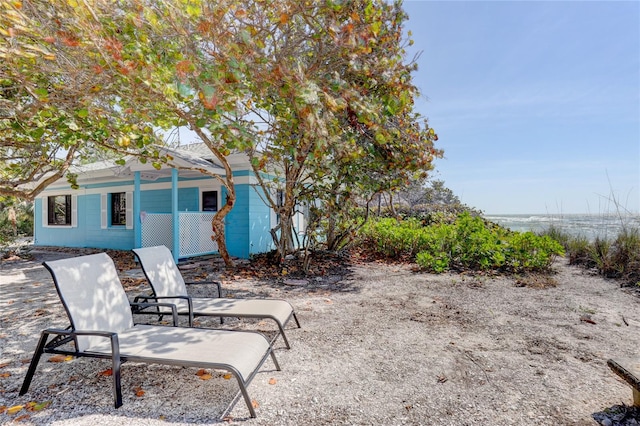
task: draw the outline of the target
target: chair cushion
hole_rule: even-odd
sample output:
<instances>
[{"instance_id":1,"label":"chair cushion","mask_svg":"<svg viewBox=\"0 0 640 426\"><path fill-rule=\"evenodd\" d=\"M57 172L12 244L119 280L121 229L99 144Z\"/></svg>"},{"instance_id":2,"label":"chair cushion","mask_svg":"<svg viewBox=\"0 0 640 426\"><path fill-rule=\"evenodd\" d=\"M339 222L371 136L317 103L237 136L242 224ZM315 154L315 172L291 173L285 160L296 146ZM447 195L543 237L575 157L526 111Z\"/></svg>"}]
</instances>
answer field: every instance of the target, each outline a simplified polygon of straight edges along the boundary
<instances>
[{"instance_id":1,"label":"chair cushion","mask_svg":"<svg viewBox=\"0 0 640 426\"><path fill-rule=\"evenodd\" d=\"M75 330L96 330L112 332L118 332L131 328L134 324L128 299L120 281L113 260L105 253L96 254L46 262L45 266L52 274L57 291L69 316L70 322ZM82 351L104 338L92 336L79 336L77 340L78 350Z\"/></svg>"},{"instance_id":2,"label":"chair cushion","mask_svg":"<svg viewBox=\"0 0 640 426\"><path fill-rule=\"evenodd\" d=\"M250 332L144 325L137 325L121 332L118 335L121 356L129 360L171 365L189 366L201 368L219 368L227 366L236 370L241 374L243 380L247 380L260 363L269 350L269 343L261 334ZM94 344L86 351L101 354L111 354L110 340L105 339Z\"/></svg>"}]
</instances>

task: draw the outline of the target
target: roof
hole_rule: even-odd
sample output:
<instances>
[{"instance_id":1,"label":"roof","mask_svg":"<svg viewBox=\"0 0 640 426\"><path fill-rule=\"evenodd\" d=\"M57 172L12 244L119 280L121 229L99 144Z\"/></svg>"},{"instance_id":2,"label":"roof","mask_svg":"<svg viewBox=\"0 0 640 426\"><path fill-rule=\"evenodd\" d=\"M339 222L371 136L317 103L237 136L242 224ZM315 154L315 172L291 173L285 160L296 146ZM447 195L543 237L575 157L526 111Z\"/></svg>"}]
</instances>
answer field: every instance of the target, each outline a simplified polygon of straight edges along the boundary
<instances>
[{"instance_id":1,"label":"roof","mask_svg":"<svg viewBox=\"0 0 640 426\"><path fill-rule=\"evenodd\" d=\"M156 169L150 161L144 163L137 157L132 155L125 158L125 165L117 165L114 160L103 160L91 163L71 166L68 172L76 174L78 183L98 183L111 181L115 179L132 179L135 173L140 171L141 179L151 181L166 177L170 177L174 168L178 169L180 177L202 177L203 172L224 175L225 171L223 167L213 161L214 155L204 143L198 143L174 148L156 146L161 155L167 155L172 159L160 169ZM56 182L66 182L66 176ZM38 184L34 181L31 185Z\"/></svg>"}]
</instances>

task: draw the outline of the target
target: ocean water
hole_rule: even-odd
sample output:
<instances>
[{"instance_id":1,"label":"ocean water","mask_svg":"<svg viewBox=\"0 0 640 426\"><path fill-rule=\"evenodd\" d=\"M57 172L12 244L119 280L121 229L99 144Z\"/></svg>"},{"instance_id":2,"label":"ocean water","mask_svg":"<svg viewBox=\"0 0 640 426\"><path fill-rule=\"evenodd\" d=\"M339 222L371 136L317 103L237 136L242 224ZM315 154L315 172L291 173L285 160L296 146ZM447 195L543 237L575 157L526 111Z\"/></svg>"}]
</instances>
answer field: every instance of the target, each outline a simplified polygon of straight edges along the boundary
<instances>
[{"instance_id":1,"label":"ocean water","mask_svg":"<svg viewBox=\"0 0 640 426\"><path fill-rule=\"evenodd\" d=\"M629 229L640 229L640 215L630 215L622 216L616 215L586 214L544 215L538 214L496 215L483 215L486 219L514 231L522 232L531 231L535 233L543 232L553 226L575 237L585 237L591 241L600 238L614 239L625 226Z\"/></svg>"}]
</instances>

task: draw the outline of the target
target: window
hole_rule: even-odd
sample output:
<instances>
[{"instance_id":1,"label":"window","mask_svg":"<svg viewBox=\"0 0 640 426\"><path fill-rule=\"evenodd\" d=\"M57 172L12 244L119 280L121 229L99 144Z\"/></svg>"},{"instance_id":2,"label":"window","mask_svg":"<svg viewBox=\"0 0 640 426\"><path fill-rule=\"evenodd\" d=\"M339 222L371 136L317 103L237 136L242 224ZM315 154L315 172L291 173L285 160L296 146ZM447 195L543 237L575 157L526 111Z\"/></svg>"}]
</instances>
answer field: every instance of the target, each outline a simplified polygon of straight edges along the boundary
<instances>
[{"instance_id":1,"label":"window","mask_svg":"<svg viewBox=\"0 0 640 426\"><path fill-rule=\"evenodd\" d=\"M47 197L47 224L53 226L70 226L72 223L72 214L71 195L59 195L57 196L51 196Z\"/></svg>"},{"instance_id":2,"label":"window","mask_svg":"<svg viewBox=\"0 0 640 426\"><path fill-rule=\"evenodd\" d=\"M100 225L101 229L107 229L110 227L117 229L125 225L126 229L133 229L133 192L115 192L113 193L102 193L100 197Z\"/></svg>"},{"instance_id":3,"label":"window","mask_svg":"<svg viewBox=\"0 0 640 426\"><path fill-rule=\"evenodd\" d=\"M111 193L111 225L122 226L126 225L126 197L124 192L120 193Z\"/></svg>"},{"instance_id":4,"label":"window","mask_svg":"<svg viewBox=\"0 0 640 426\"><path fill-rule=\"evenodd\" d=\"M202 211L218 211L218 191L202 191Z\"/></svg>"},{"instance_id":5,"label":"window","mask_svg":"<svg viewBox=\"0 0 640 426\"><path fill-rule=\"evenodd\" d=\"M284 196L285 194L283 190L279 189L278 189L276 193L276 201L277 207L283 207L284 205Z\"/></svg>"}]
</instances>

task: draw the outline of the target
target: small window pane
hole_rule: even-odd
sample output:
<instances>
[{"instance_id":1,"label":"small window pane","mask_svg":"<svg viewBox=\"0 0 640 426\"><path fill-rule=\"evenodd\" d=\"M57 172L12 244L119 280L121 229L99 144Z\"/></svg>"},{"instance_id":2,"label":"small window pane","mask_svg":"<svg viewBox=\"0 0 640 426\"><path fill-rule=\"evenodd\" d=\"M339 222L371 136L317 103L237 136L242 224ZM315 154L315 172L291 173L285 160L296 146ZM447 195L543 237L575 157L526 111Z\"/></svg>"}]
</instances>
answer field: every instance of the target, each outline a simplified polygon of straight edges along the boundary
<instances>
[{"instance_id":1,"label":"small window pane","mask_svg":"<svg viewBox=\"0 0 640 426\"><path fill-rule=\"evenodd\" d=\"M203 191L202 194L202 211L218 211L218 195L217 191Z\"/></svg>"},{"instance_id":2,"label":"small window pane","mask_svg":"<svg viewBox=\"0 0 640 426\"><path fill-rule=\"evenodd\" d=\"M51 196L47 198L48 206L48 225L71 225L71 195L60 195L58 196Z\"/></svg>"},{"instance_id":3,"label":"small window pane","mask_svg":"<svg viewBox=\"0 0 640 426\"><path fill-rule=\"evenodd\" d=\"M126 199L124 191L123 193L111 193L111 225L126 225Z\"/></svg>"}]
</instances>

